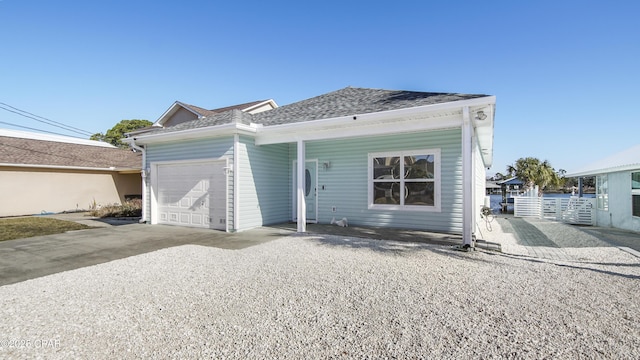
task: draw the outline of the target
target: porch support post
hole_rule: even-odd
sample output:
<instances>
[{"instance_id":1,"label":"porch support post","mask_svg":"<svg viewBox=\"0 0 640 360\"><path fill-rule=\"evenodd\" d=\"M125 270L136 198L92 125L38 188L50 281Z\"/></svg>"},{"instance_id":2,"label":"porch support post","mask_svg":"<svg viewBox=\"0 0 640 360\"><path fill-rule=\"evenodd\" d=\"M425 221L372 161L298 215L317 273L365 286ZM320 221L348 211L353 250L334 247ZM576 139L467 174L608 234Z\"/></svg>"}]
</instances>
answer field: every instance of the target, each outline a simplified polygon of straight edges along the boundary
<instances>
[{"instance_id":1,"label":"porch support post","mask_svg":"<svg viewBox=\"0 0 640 360\"><path fill-rule=\"evenodd\" d=\"M462 191L463 195L462 199L463 241L463 245L473 247L473 242L472 240L473 226L473 160L472 162L473 152L472 144L473 130L470 117L469 108L465 106L462 110L463 117L462 134Z\"/></svg>"},{"instance_id":2,"label":"porch support post","mask_svg":"<svg viewBox=\"0 0 640 360\"><path fill-rule=\"evenodd\" d=\"M581 199L583 196L583 182L584 178L583 177L579 177L578 180L578 195Z\"/></svg>"},{"instance_id":3,"label":"porch support post","mask_svg":"<svg viewBox=\"0 0 640 360\"><path fill-rule=\"evenodd\" d=\"M296 191L297 197L297 232L306 232L306 206L304 189L306 181L305 180L305 161L306 157L305 152L305 144L303 140L298 140L297 145L297 187Z\"/></svg>"}]
</instances>

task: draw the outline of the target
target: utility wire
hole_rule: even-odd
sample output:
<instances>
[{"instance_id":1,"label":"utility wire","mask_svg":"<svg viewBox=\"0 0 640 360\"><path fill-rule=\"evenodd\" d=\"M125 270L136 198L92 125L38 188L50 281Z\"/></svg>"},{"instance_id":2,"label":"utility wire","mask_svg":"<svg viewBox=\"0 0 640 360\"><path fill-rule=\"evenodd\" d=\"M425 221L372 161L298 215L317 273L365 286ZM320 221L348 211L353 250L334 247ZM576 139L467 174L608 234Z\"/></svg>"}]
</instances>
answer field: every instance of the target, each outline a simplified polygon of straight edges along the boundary
<instances>
[{"instance_id":1,"label":"utility wire","mask_svg":"<svg viewBox=\"0 0 640 360\"><path fill-rule=\"evenodd\" d=\"M5 103L0 102L0 109L14 113L21 116L29 118L48 125L60 128L64 130L76 133L85 136L90 136L93 134L91 132L71 126L37 115L17 108Z\"/></svg>"},{"instance_id":2,"label":"utility wire","mask_svg":"<svg viewBox=\"0 0 640 360\"><path fill-rule=\"evenodd\" d=\"M40 130L42 129L33 128L25 126L15 124L6 122L0 121L0 124L3 124L12 126L40 132L63 136L67 136L68 137L70 135L67 135L50 131Z\"/></svg>"}]
</instances>

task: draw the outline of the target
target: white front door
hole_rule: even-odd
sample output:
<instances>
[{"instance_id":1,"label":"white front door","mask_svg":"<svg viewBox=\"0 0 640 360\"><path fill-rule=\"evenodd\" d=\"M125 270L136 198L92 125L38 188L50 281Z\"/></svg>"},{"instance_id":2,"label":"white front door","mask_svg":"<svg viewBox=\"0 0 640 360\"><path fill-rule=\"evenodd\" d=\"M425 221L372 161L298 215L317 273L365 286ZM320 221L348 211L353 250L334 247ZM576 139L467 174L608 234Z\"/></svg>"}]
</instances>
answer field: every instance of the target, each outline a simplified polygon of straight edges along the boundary
<instances>
[{"instance_id":1,"label":"white front door","mask_svg":"<svg viewBox=\"0 0 640 360\"><path fill-rule=\"evenodd\" d=\"M226 230L226 177L224 173L226 161L222 161L180 162L160 164L156 166L157 172L156 191L157 197L157 223L195 227L209 228Z\"/></svg>"},{"instance_id":2,"label":"white front door","mask_svg":"<svg viewBox=\"0 0 640 360\"><path fill-rule=\"evenodd\" d=\"M306 220L313 223L317 222L317 161L305 161L305 181L304 188L306 207ZM297 177L294 170L294 178L293 183L294 199L298 198L295 195L297 187ZM294 201L294 220L297 220L297 202ZM294 169L297 167L297 162L294 162Z\"/></svg>"}]
</instances>

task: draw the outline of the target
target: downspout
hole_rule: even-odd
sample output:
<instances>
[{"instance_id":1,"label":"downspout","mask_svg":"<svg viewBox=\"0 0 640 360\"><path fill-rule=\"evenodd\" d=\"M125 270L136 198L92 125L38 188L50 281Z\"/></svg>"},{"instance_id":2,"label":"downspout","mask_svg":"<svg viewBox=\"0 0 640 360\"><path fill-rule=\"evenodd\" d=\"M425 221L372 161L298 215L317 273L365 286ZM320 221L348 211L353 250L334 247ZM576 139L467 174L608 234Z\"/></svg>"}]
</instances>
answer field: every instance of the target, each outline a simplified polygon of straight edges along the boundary
<instances>
[{"instance_id":1,"label":"downspout","mask_svg":"<svg viewBox=\"0 0 640 360\"><path fill-rule=\"evenodd\" d=\"M147 207L148 192L147 185L147 178L149 175L147 170L146 155L146 149L142 146L135 144L135 138L133 138L129 144L134 149L138 151L142 152L142 168L141 172L142 184L142 216L139 223L147 223L147 212L148 214Z\"/></svg>"}]
</instances>

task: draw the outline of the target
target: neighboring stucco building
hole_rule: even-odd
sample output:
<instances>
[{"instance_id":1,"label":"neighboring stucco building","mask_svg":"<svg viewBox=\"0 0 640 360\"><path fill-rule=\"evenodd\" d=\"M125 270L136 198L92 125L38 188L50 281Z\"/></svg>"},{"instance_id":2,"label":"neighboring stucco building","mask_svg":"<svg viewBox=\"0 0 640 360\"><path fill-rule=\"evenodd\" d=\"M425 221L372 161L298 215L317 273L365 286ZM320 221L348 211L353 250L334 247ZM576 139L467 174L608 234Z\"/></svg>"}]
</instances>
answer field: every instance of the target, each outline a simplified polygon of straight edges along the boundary
<instances>
[{"instance_id":1,"label":"neighboring stucco building","mask_svg":"<svg viewBox=\"0 0 640 360\"><path fill-rule=\"evenodd\" d=\"M94 202L100 205L122 203L128 198L142 196L142 187L140 174L142 154L116 148L112 145L96 141L60 136L0 129L0 192L2 200L0 204L0 216L10 216L39 214L43 212L58 212L89 208Z\"/></svg>"},{"instance_id":2,"label":"neighboring stucco building","mask_svg":"<svg viewBox=\"0 0 640 360\"><path fill-rule=\"evenodd\" d=\"M171 224L211 228L229 231L240 231L264 225L295 221L299 231L306 231L306 222L329 223L332 218L348 218L349 224L415 229L462 234L466 243L471 243L474 226L485 196L485 171L492 163L495 96L368 89L350 87L291 104L255 113L232 107L187 121L174 120L183 106L177 102L156 123L154 128L134 134L128 140L135 148L144 149L144 218L152 224Z\"/></svg>"},{"instance_id":3,"label":"neighboring stucco building","mask_svg":"<svg viewBox=\"0 0 640 360\"><path fill-rule=\"evenodd\" d=\"M640 232L640 144L626 150L590 164L582 169L564 176L569 177L596 177L596 226L612 227Z\"/></svg>"}]
</instances>

